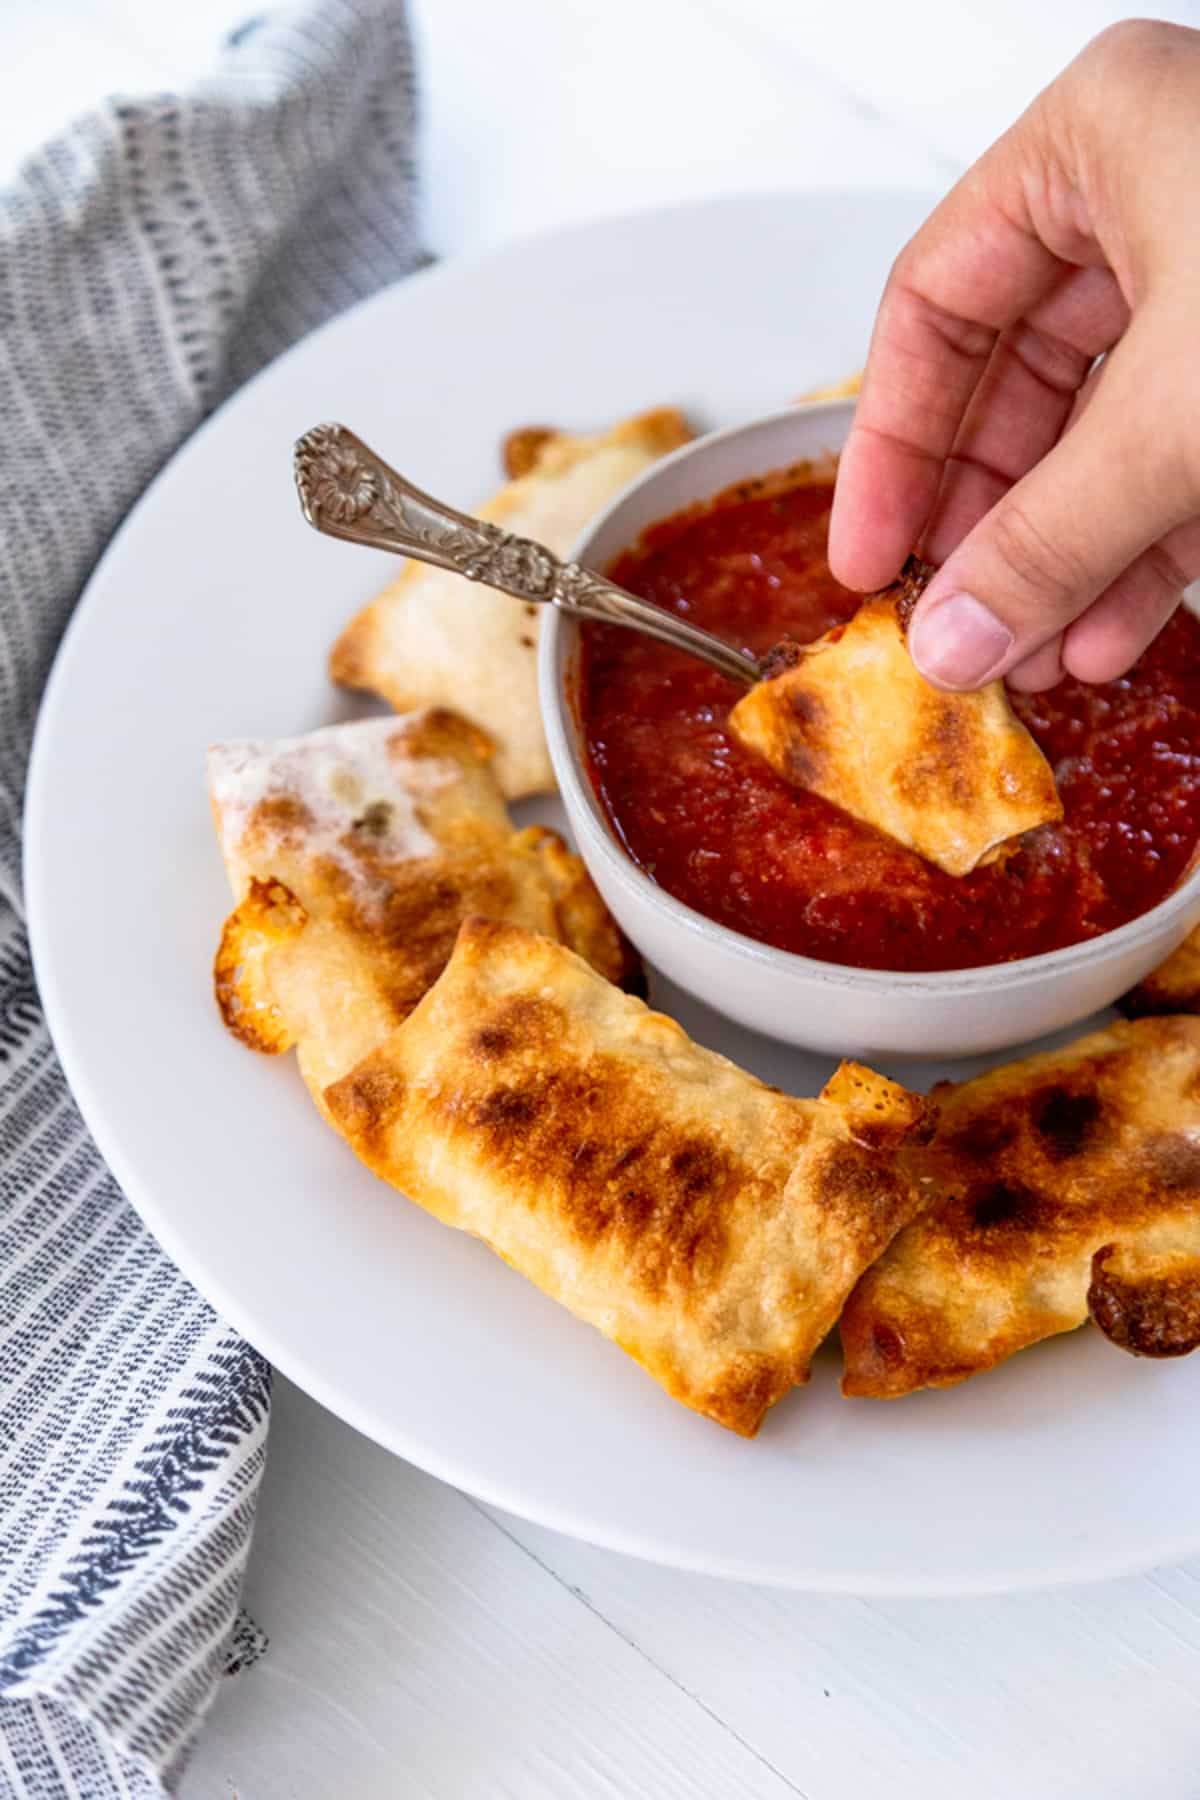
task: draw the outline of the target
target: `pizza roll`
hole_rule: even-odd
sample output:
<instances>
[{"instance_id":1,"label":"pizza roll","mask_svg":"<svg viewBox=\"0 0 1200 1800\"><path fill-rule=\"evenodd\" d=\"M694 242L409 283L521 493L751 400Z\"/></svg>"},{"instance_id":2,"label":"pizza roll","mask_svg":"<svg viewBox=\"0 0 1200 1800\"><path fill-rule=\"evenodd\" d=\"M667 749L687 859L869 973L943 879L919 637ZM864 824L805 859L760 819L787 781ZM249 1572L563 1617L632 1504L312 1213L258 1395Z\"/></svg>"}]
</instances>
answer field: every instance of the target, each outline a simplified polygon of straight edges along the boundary
<instances>
[{"instance_id":1,"label":"pizza roll","mask_svg":"<svg viewBox=\"0 0 1200 1800\"><path fill-rule=\"evenodd\" d=\"M1002 681L970 693L944 693L926 682L913 665L905 641L906 593L900 588L867 598L852 619L807 646L783 645L775 654L781 670L752 688L735 706L728 722L733 733L788 781L809 789L958 878L992 859L1022 833L1063 816L1049 763L1013 713Z\"/></svg>"},{"instance_id":2,"label":"pizza roll","mask_svg":"<svg viewBox=\"0 0 1200 1800\"><path fill-rule=\"evenodd\" d=\"M859 1275L914 1213L918 1195L897 1167L896 1148L922 1126L928 1103L864 1068L844 1064L819 1100L789 1098L689 1040L681 1026L613 987L570 951L519 926L472 919L464 924L448 967L405 1023L325 1096L333 1121L369 1168L444 1221L478 1236L541 1289L617 1342L678 1400L737 1432L753 1436L769 1406L808 1376L810 1361Z\"/></svg>"},{"instance_id":3,"label":"pizza roll","mask_svg":"<svg viewBox=\"0 0 1200 1800\"><path fill-rule=\"evenodd\" d=\"M934 1089L939 1124L931 1144L913 1159L914 1170L931 1195L931 1209L902 1233L852 1293L841 1320L846 1394L893 1398L923 1387L951 1386L1041 1339L1080 1326L1089 1316L1115 1344L1145 1355L1177 1355L1200 1344L1200 1018L1155 1018L1112 1025L1061 1049L1001 1067L966 1083Z\"/></svg>"},{"instance_id":4,"label":"pizza roll","mask_svg":"<svg viewBox=\"0 0 1200 1800\"><path fill-rule=\"evenodd\" d=\"M214 969L218 1004L227 1026L249 1047L276 1054L296 1045L302 1075L316 1097L400 1024L441 971L465 914L484 913L565 938L612 980L636 980L636 962L579 861L553 832L537 827L514 833L489 765L491 746L483 732L447 711L434 710L334 726L289 741L224 743L208 752L209 788L218 834L238 905L225 926Z\"/></svg>"},{"instance_id":5,"label":"pizza roll","mask_svg":"<svg viewBox=\"0 0 1200 1800\"><path fill-rule=\"evenodd\" d=\"M1158 1014L1200 1013L1200 926L1189 934L1173 953L1116 1003L1122 1012L1132 1018Z\"/></svg>"},{"instance_id":6,"label":"pizza roll","mask_svg":"<svg viewBox=\"0 0 1200 1800\"><path fill-rule=\"evenodd\" d=\"M495 772L504 796L514 798L555 788L542 728L537 690L536 656L541 608L421 563L409 561L396 580L350 622L332 649L329 669L335 682L376 692L398 710L427 705L448 705L486 728L497 745ZM541 543L562 556L591 519L642 470L692 436L685 419L673 408L662 408L628 419L607 432L579 437L538 427L509 435L504 456L513 479L477 511L479 516Z\"/></svg>"},{"instance_id":7,"label":"pizza roll","mask_svg":"<svg viewBox=\"0 0 1200 1800\"><path fill-rule=\"evenodd\" d=\"M820 385L805 392L796 397L798 404L811 404L825 402L836 399L857 397L861 390L863 370L859 369L842 379Z\"/></svg>"}]
</instances>

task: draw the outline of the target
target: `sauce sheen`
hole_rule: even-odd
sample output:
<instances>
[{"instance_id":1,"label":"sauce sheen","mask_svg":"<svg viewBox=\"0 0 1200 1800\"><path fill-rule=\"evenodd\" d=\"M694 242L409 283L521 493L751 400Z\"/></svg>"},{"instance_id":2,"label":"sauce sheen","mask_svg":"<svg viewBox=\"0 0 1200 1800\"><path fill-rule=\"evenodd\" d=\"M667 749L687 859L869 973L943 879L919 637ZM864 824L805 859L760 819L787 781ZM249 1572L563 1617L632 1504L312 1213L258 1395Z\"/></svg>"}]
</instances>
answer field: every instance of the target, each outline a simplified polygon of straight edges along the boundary
<instances>
[{"instance_id":1,"label":"sauce sheen","mask_svg":"<svg viewBox=\"0 0 1200 1800\"><path fill-rule=\"evenodd\" d=\"M960 968L1036 955L1109 931L1156 905L1183 876L1200 833L1200 622L1182 608L1126 678L1094 688L1069 678L1049 693L1010 698L1052 766L1066 816L1025 836L1008 860L956 880L813 794L789 785L732 739L724 723L742 689L681 653L612 626L585 626L579 700L594 787L618 835L635 861L664 889L710 918L775 947L843 964L906 971ZM760 657L785 636L807 642L852 616L860 599L834 582L824 557L832 484L744 487L655 527L609 571L618 583Z\"/></svg>"}]
</instances>

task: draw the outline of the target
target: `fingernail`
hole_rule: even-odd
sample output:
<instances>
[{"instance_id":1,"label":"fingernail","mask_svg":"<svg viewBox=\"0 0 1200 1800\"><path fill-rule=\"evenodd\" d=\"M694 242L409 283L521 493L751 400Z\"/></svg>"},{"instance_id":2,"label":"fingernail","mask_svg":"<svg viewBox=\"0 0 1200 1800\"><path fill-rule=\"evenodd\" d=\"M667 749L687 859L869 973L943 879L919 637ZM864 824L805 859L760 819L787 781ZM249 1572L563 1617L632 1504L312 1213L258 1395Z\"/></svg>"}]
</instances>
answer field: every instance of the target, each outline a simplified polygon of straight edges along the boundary
<instances>
[{"instance_id":1,"label":"fingernail","mask_svg":"<svg viewBox=\"0 0 1200 1800\"><path fill-rule=\"evenodd\" d=\"M1014 637L1009 628L970 593L959 592L917 610L908 636L909 648L914 664L928 679L949 688L966 689L980 685L996 672L1013 645Z\"/></svg>"}]
</instances>

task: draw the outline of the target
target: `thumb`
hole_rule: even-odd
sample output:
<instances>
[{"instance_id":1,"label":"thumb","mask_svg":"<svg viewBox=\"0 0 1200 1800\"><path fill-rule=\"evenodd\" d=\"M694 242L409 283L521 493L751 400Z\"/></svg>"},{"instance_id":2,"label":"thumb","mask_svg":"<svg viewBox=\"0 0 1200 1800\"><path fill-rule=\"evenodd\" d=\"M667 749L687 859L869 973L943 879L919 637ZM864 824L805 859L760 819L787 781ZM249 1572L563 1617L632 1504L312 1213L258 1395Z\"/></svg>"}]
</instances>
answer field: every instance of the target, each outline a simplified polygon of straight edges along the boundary
<instances>
[{"instance_id":1,"label":"thumb","mask_svg":"<svg viewBox=\"0 0 1200 1800\"><path fill-rule=\"evenodd\" d=\"M1198 459L1191 441L1196 429L1181 398L1192 386L1192 372L1171 364L1163 349L1164 334L1154 332L1144 312L1107 361L1090 402L1058 444L984 516L941 566L915 610L908 632L909 651L922 674L942 688L971 689L1002 675L1056 637L1129 567L1136 557L1200 509L1193 474Z\"/></svg>"}]
</instances>

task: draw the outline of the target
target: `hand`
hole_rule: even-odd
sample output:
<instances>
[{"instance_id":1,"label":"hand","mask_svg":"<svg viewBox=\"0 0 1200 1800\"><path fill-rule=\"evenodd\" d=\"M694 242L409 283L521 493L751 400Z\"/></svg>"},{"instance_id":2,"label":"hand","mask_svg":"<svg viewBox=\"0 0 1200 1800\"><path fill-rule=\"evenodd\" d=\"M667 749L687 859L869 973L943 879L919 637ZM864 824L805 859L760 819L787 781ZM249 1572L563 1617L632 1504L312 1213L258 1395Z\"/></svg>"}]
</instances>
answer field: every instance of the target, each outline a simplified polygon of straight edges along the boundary
<instances>
[{"instance_id":1,"label":"hand","mask_svg":"<svg viewBox=\"0 0 1200 1800\"><path fill-rule=\"evenodd\" d=\"M913 548L941 566L913 615L908 639L916 666L943 688L973 688L999 675L1030 692L1053 686L1065 671L1091 683L1112 680L1132 664L1169 618L1185 585L1200 574L1200 31L1138 20L1113 27L1094 40L956 186L897 259L880 304L855 423L841 460L830 531L830 562L838 580L867 591L890 583Z\"/></svg>"}]
</instances>

